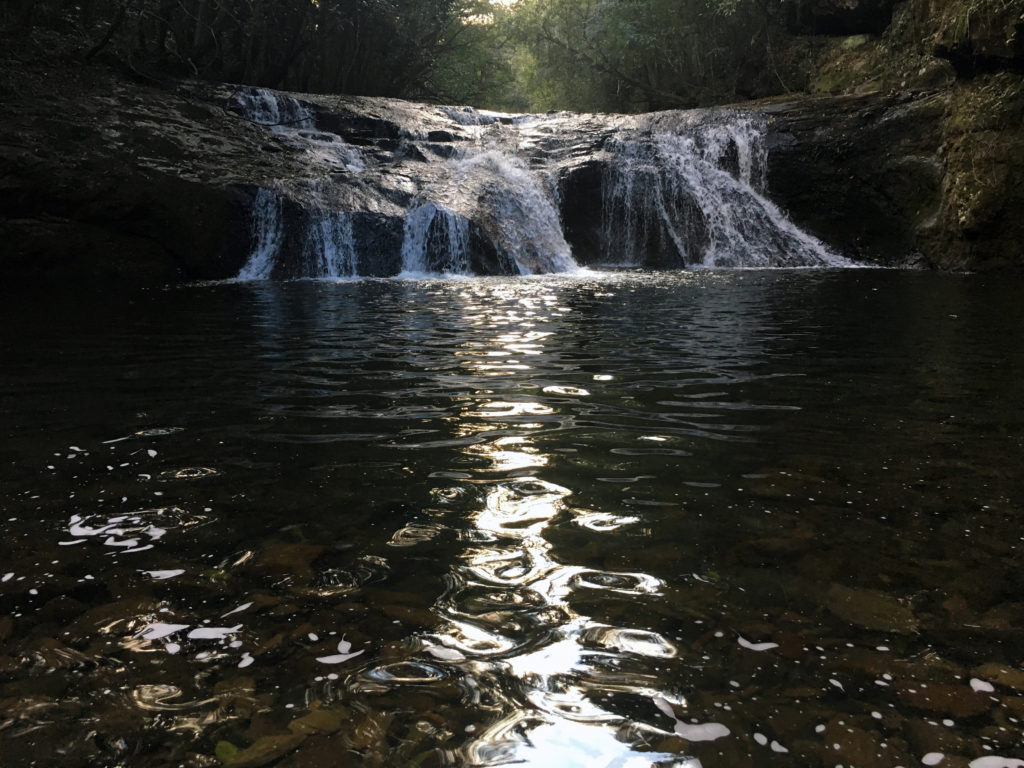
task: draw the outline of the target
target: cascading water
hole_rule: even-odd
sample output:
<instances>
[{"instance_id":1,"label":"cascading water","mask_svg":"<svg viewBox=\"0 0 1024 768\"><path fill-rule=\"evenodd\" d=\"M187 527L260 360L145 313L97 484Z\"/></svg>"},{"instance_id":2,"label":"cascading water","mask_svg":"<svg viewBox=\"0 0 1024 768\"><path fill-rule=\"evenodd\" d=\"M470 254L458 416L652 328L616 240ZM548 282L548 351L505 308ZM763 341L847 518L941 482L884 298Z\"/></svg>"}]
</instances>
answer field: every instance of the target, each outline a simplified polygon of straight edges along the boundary
<instances>
[{"instance_id":1,"label":"cascading water","mask_svg":"<svg viewBox=\"0 0 1024 768\"><path fill-rule=\"evenodd\" d=\"M477 190L477 198L486 223L493 229L495 245L517 265L520 274L531 274L572 271L578 268L563 233L553 195L548 192L537 175L529 170L522 161L506 152L492 150L463 159L459 175L462 179L481 177Z\"/></svg>"},{"instance_id":2,"label":"cascading water","mask_svg":"<svg viewBox=\"0 0 1024 768\"><path fill-rule=\"evenodd\" d=\"M304 158L308 176L277 179L271 189L260 189L252 204L252 255L237 277L244 280L371 275L535 274L578 270L578 260L612 267L713 268L843 266L850 264L796 226L765 196L767 160L764 124L753 116L705 112L671 113L636 118L568 115L515 116L453 107L431 108L386 101L346 101L339 112L265 89L243 89L234 95L235 107L251 121L269 127L283 150ZM580 159L601 169L577 187L563 188L565 174L579 168ZM582 191L592 202L582 208L571 198ZM317 113L339 134L316 127ZM562 215L576 204L571 225ZM575 258L566 235L581 252Z\"/></svg>"},{"instance_id":3,"label":"cascading water","mask_svg":"<svg viewBox=\"0 0 1024 768\"><path fill-rule=\"evenodd\" d=\"M304 253L307 263L311 263L317 271L314 276L331 277L349 277L357 275L357 264L351 217L347 213L322 210L317 210L311 213L307 212L308 219L306 227L307 237L304 243Z\"/></svg>"},{"instance_id":4,"label":"cascading water","mask_svg":"<svg viewBox=\"0 0 1024 768\"><path fill-rule=\"evenodd\" d=\"M279 193L263 188L259 189L253 203L251 217L253 247L248 260L237 276L237 280L266 280L282 272L289 277L337 277L354 276L358 270L350 214L329 207L328 196L323 184L307 185L306 194L312 201L295 214L286 217L284 203ZM244 88L234 93L234 106L250 121L266 127L286 140L297 144L306 154L310 161L333 172L360 172L365 168L358 149L348 144L335 134L316 130L313 110L291 96L260 88ZM286 250L299 252L298 269L282 269L281 262Z\"/></svg>"},{"instance_id":5,"label":"cascading water","mask_svg":"<svg viewBox=\"0 0 1024 768\"><path fill-rule=\"evenodd\" d=\"M663 266L746 267L838 266L848 263L812 237L795 227L763 194L766 159L762 130L750 119L737 119L729 122L700 127L685 133L656 132L644 136L620 135L609 144L612 155L603 179L602 258L606 263L639 266L644 264L652 250L663 254Z\"/></svg>"},{"instance_id":6,"label":"cascading water","mask_svg":"<svg viewBox=\"0 0 1024 768\"><path fill-rule=\"evenodd\" d=\"M446 208L430 203L425 203L416 207L406 215L402 248L402 272L408 275L420 275L426 273L457 275L471 274L469 266L469 221Z\"/></svg>"},{"instance_id":7,"label":"cascading water","mask_svg":"<svg viewBox=\"0 0 1024 768\"><path fill-rule=\"evenodd\" d=\"M249 258L235 279L243 281L270 279L282 271L281 257L291 237L297 239L302 258L296 269L283 269L284 275L291 277L311 277L334 278L355 276L357 272L351 217L347 213L315 208L297 211L294 216L295 222L289 227L285 227L285 205L281 197L268 189L259 189L253 204L251 220L253 246Z\"/></svg>"},{"instance_id":8,"label":"cascading water","mask_svg":"<svg viewBox=\"0 0 1024 768\"><path fill-rule=\"evenodd\" d=\"M242 88L234 94L235 105L246 118L275 132L294 131L314 128L313 113L293 97L263 88Z\"/></svg>"},{"instance_id":9,"label":"cascading water","mask_svg":"<svg viewBox=\"0 0 1024 768\"><path fill-rule=\"evenodd\" d=\"M282 231L282 216L280 199L273 193L265 189L259 189L252 207L251 223L253 235L253 245L249 259L237 276L238 281L267 280L271 275L276 257L281 247Z\"/></svg>"}]
</instances>

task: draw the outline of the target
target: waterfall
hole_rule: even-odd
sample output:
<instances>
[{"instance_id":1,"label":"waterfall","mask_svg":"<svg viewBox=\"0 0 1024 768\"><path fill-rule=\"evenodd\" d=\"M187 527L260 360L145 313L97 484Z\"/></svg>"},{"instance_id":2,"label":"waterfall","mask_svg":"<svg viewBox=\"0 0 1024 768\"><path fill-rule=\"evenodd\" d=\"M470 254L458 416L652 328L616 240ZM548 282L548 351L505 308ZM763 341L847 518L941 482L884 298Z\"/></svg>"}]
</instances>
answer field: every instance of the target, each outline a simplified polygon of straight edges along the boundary
<instances>
[{"instance_id":1,"label":"waterfall","mask_svg":"<svg viewBox=\"0 0 1024 768\"><path fill-rule=\"evenodd\" d=\"M357 264L351 216L347 213L315 208L298 211L296 224L285 227L285 205L282 199L272 191L260 188L254 199L251 218L252 246L249 258L236 277L240 281L266 280L283 271L286 276L330 278L357 276ZM287 241L293 236L301 247L301 262L297 273L281 263Z\"/></svg>"},{"instance_id":2,"label":"waterfall","mask_svg":"<svg viewBox=\"0 0 1024 768\"><path fill-rule=\"evenodd\" d=\"M274 133L265 167L291 169L288 177L276 178L256 194L251 207L251 252L237 279L256 280L313 277L566 273L595 262L614 268L740 268L845 266L849 263L797 227L766 196L768 157L764 121L753 115L719 111L669 112L640 117L554 114L528 116L485 112L466 107L422 107L403 102L355 98L323 103L255 87L233 93L234 109Z\"/></svg>"},{"instance_id":3,"label":"waterfall","mask_svg":"<svg viewBox=\"0 0 1024 768\"><path fill-rule=\"evenodd\" d=\"M663 253L666 265L738 268L748 267L840 266L848 263L807 233L800 231L763 193L767 155L761 130L750 118L704 126L682 133L656 131L648 135L620 134L609 144L612 157L603 177L602 222L602 258L605 263L633 266L645 265L652 250Z\"/></svg>"},{"instance_id":4,"label":"waterfall","mask_svg":"<svg viewBox=\"0 0 1024 768\"><path fill-rule=\"evenodd\" d=\"M427 273L454 275L471 274L469 267L469 220L446 208L432 203L423 203L412 209L405 218L404 233L402 248L402 273L408 275L419 275Z\"/></svg>"},{"instance_id":5,"label":"waterfall","mask_svg":"<svg viewBox=\"0 0 1024 768\"><path fill-rule=\"evenodd\" d=\"M491 150L462 159L457 177L471 189L475 189L484 225L490 230L498 250L515 263L520 274L533 274L575 271L578 267L563 233L553 193L547 190L539 177L518 158L504 151Z\"/></svg>"},{"instance_id":6,"label":"waterfall","mask_svg":"<svg viewBox=\"0 0 1024 768\"><path fill-rule=\"evenodd\" d=\"M312 111L291 96L263 88L241 88L233 94L234 105L241 114L254 123L264 126L275 132L294 130L312 129L314 125Z\"/></svg>"},{"instance_id":7,"label":"waterfall","mask_svg":"<svg viewBox=\"0 0 1024 768\"><path fill-rule=\"evenodd\" d=\"M316 209L306 213L306 236L304 240L304 250L307 261L311 266L310 276L332 278L357 276L357 261L351 216L347 213Z\"/></svg>"},{"instance_id":8,"label":"waterfall","mask_svg":"<svg viewBox=\"0 0 1024 768\"><path fill-rule=\"evenodd\" d=\"M273 193L268 190L261 188L254 199L251 216L252 238L253 246L248 260L237 276L238 281L267 280L271 275L277 255L281 247L282 233L282 216L280 199Z\"/></svg>"}]
</instances>

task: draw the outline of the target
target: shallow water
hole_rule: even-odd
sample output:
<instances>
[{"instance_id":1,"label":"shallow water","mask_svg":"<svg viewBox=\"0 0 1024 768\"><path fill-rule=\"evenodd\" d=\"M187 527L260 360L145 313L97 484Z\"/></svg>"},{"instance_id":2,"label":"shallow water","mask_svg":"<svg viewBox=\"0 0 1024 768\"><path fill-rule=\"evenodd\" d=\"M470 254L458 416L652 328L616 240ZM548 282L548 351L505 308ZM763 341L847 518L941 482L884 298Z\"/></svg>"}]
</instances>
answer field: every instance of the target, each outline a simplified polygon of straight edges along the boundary
<instances>
[{"instance_id":1,"label":"shallow water","mask_svg":"<svg viewBox=\"0 0 1024 768\"><path fill-rule=\"evenodd\" d=\"M280 766L827 766L1024 765L1024 618L1021 509L1024 448L1024 327L1017 284L1000 277L847 270L594 275L559 278L267 283L197 286L128 296L12 297L4 303L0 377L3 554L0 569L0 761L3 765Z\"/></svg>"}]
</instances>

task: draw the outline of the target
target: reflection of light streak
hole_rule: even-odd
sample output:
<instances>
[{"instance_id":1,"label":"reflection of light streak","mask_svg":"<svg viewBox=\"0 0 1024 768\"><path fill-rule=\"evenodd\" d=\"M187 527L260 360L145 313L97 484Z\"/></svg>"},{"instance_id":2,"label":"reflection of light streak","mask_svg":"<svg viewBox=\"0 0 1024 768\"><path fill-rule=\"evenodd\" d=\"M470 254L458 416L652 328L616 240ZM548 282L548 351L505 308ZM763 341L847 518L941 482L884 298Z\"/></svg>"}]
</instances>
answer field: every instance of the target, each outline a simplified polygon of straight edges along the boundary
<instances>
[{"instance_id":1,"label":"reflection of light streak","mask_svg":"<svg viewBox=\"0 0 1024 768\"><path fill-rule=\"evenodd\" d=\"M700 764L674 755L636 751L626 741L645 740L640 731L663 739L671 733L633 722L607 707L605 697L627 695L686 703L659 688L658 679L621 668L625 658L670 659L677 655L676 647L653 631L609 626L574 611L572 597L590 589L628 597L661 593L663 583L648 574L608 572L559 562L545 533L557 519L584 518L582 526L592 531L609 531L638 521L637 517L570 511L566 502L573 490L543 479L538 473L552 461L533 444L532 435L550 423L558 404L502 398L496 389L494 399L479 399L463 408L454 431L462 438L477 438L463 444L463 453L488 461L486 472L499 475L487 488L484 503L470 514L471 529L461 535L472 542L436 607L446 621L436 634L424 638L423 653L450 660L464 671L475 701L492 710L511 713L483 730L464 748L460 761L471 765L522 764L536 766L632 767L672 758L674 765L695 768ZM465 344L458 351L462 368L484 376L522 376L545 353L545 344L558 335L550 324L564 312L556 296L525 283L517 297L513 287L476 288L465 319L478 329L494 329L491 342ZM542 391L556 398L588 397L587 389L552 383ZM610 728L624 726L640 730L622 738Z\"/></svg>"}]
</instances>

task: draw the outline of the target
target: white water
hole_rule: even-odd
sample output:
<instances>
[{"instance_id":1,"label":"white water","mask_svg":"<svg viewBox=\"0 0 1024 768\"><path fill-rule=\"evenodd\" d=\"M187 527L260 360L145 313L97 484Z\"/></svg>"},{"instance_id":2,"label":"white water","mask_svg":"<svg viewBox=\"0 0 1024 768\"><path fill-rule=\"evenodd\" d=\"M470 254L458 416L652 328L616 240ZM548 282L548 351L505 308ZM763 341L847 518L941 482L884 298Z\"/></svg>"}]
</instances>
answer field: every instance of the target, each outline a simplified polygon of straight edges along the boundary
<instances>
[{"instance_id":1,"label":"white water","mask_svg":"<svg viewBox=\"0 0 1024 768\"><path fill-rule=\"evenodd\" d=\"M262 188L258 191L252 207L251 222L253 238L253 246L248 260L236 278L243 281L262 280L269 279L277 256L280 250L282 235L282 216L280 199L271 191Z\"/></svg>"},{"instance_id":2,"label":"white water","mask_svg":"<svg viewBox=\"0 0 1024 768\"><path fill-rule=\"evenodd\" d=\"M244 115L253 122L266 127L275 132L281 132L314 128L313 116L310 111L294 98L278 92L260 88L244 88L234 93L234 99Z\"/></svg>"},{"instance_id":3,"label":"white water","mask_svg":"<svg viewBox=\"0 0 1024 768\"><path fill-rule=\"evenodd\" d=\"M335 134L316 130L311 110L291 96L264 89L242 89L234 95L236 103L247 119L295 142L304 150L311 163L335 172L360 172L366 169L360 151ZM305 207L296 218L303 276L331 278L357 275L357 259L350 213L330 209L327 202L327 189L317 183L308 193L320 198L323 204ZM252 247L249 258L235 279L245 281L270 279L281 261L285 257L286 230L283 200L276 192L261 187L253 201L251 216Z\"/></svg>"},{"instance_id":4,"label":"white water","mask_svg":"<svg viewBox=\"0 0 1024 768\"><path fill-rule=\"evenodd\" d=\"M298 236L301 246L304 276L328 278L348 277L357 275L356 250L353 237L351 216L346 213L316 208L301 211L297 216ZM242 281L269 280L281 259L285 238L283 203L278 195L268 189L259 189L254 200L251 219L253 246L248 260L235 279Z\"/></svg>"},{"instance_id":5,"label":"white water","mask_svg":"<svg viewBox=\"0 0 1024 768\"><path fill-rule=\"evenodd\" d=\"M606 263L633 266L643 265L649 248L675 249L680 266L726 267L845 266L849 262L830 251L824 244L795 227L772 202L763 196L766 160L762 131L750 119L740 119L696 129L684 134L662 132L647 136L620 136L610 143L613 159L603 181L603 259Z\"/></svg>"},{"instance_id":6,"label":"white water","mask_svg":"<svg viewBox=\"0 0 1024 768\"><path fill-rule=\"evenodd\" d=\"M413 208L406 216L402 249L402 270L405 275L437 274L456 275L471 274L469 266L469 220L447 208L431 203L423 203Z\"/></svg>"},{"instance_id":7,"label":"white water","mask_svg":"<svg viewBox=\"0 0 1024 768\"><path fill-rule=\"evenodd\" d=\"M314 277L349 277L357 275L357 259L352 227L351 217L348 213L315 209L307 212L306 236L303 240L303 247Z\"/></svg>"},{"instance_id":8,"label":"white water","mask_svg":"<svg viewBox=\"0 0 1024 768\"><path fill-rule=\"evenodd\" d=\"M850 264L796 226L765 196L767 156L762 127L751 117L707 118L705 124L644 131L634 124L616 129L605 144L607 160L601 186L601 262L609 266L711 267L715 268L841 266ZM376 155L377 182L364 185L361 190L391 189L395 179L411 204L393 196L384 206L406 206L402 223L401 274L471 275L476 270L537 274L579 270L563 231L555 172L545 148L540 155L523 151L532 142L557 142L564 126L540 116L525 117L449 107L439 110L466 131L502 123L483 147L479 131L469 152L463 147L448 161L431 157L429 166L401 167L401 156L383 161ZM338 210L338 191L358 188L350 175L365 172L373 155L315 127L312 109L292 97L263 89L247 89L235 94L238 107L252 122L267 126L291 146L304 152L318 181L281 182L275 190L260 189L252 206L252 250L238 280L264 280L273 278L358 276L360 262L376 275L387 254L358 253L351 212ZM412 130L403 133L403 147L425 132ZM368 210L378 213L376 200Z\"/></svg>"},{"instance_id":9,"label":"white water","mask_svg":"<svg viewBox=\"0 0 1024 768\"><path fill-rule=\"evenodd\" d=\"M477 176L483 177L478 194L484 215L495 231L495 245L515 262L521 274L531 274L576 271L578 266L565 239L554 197L544 186L540 177L529 170L523 161L506 151L492 150L462 159L457 178L468 179Z\"/></svg>"}]
</instances>

